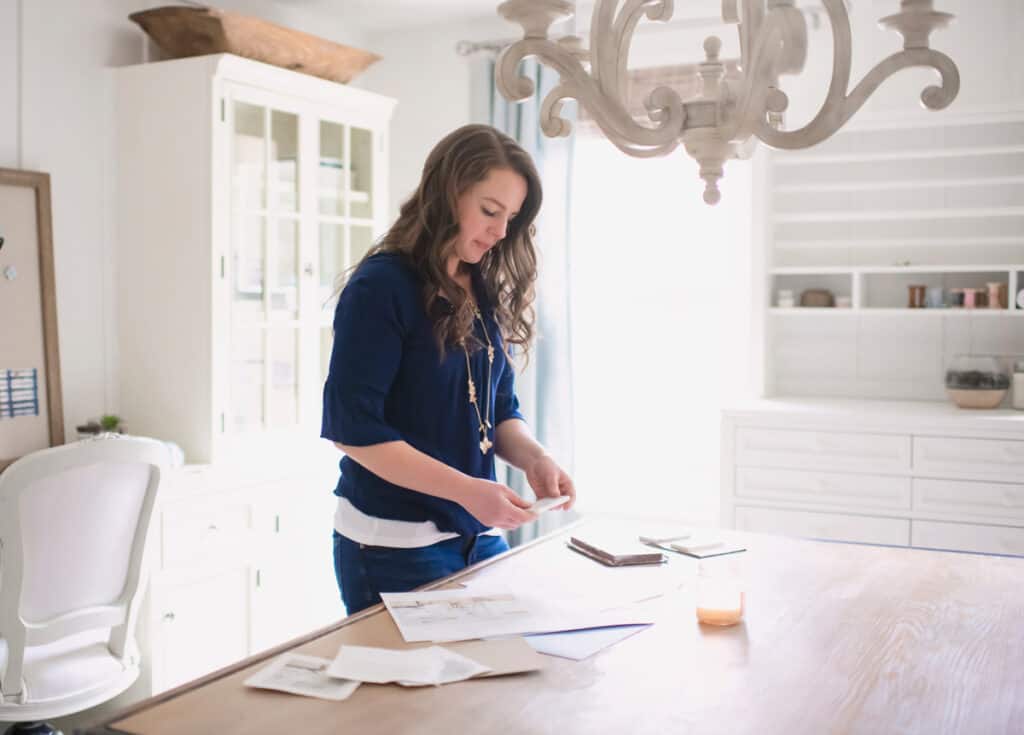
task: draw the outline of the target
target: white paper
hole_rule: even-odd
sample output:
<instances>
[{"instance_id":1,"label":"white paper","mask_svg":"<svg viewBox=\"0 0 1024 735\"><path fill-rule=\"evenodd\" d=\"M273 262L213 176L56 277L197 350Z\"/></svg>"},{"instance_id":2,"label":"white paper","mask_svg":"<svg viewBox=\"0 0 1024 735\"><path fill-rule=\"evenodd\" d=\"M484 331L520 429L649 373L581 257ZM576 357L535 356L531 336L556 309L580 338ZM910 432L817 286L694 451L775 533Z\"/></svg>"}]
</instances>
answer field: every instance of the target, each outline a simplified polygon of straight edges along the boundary
<instances>
[{"instance_id":1,"label":"white paper","mask_svg":"<svg viewBox=\"0 0 1024 735\"><path fill-rule=\"evenodd\" d=\"M370 683L382 684L396 682L411 686L420 685L436 685L457 682L492 670L473 660L439 646L409 650L398 650L370 647L343 645L327 670L328 675Z\"/></svg>"},{"instance_id":2,"label":"white paper","mask_svg":"<svg viewBox=\"0 0 1024 735\"><path fill-rule=\"evenodd\" d=\"M560 496L556 498L543 498L538 500L532 505L525 509L529 512L539 515L556 507L563 505L571 499L567 496Z\"/></svg>"},{"instance_id":3,"label":"white paper","mask_svg":"<svg viewBox=\"0 0 1024 735\"><path fill-rule=\"evenodd\" d=\"M540 653L576 660L583 660L605 648L648 628L648 624L642 625L628 625L525 636L527 643Z\"/></svg>"},{"instance_id":4,"label":"white paper","mask_svg":"<svg viewBox=\"0 0 1024 735\"><path fill-rule=\"evenodd\" d=\"M616 625L654 622L650 617L632 610L602 611L562 605L541 598L497 591L477 594L463 590L436 590L405 593L382 593L381 597L405 640L409 642L426 641L442 642L522 634L552 632Z\"/></svg>"},{"instance_id":5,"label":"white paper","mask_svg":"<svg viewBox=\"0 0 1024 735\"><path fill-rule=\"evenodd\" d=\"M358 687L361 682L329 677L326 670L331 661L326 659L291 653L286 653L244 681L245 686L275 690L300 695L336 701L346 700Z\"/></svg>"}]
</instances>

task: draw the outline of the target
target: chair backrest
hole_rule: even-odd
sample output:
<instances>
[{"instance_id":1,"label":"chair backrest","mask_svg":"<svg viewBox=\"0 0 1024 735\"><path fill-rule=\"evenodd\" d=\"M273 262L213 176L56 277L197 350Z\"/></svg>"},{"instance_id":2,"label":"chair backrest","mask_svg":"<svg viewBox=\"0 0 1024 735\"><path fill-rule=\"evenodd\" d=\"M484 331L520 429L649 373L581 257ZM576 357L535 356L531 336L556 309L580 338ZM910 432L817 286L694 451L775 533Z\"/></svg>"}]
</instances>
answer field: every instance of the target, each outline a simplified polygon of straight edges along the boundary
<instances>
[{"instance_id":1,"label":"chair backrest","mask_svg":"<svg viewBox=\"0 0 1024 735\"><path fill-rule=\"evenodd\" d=\"M167 445L151 439L109 435L36 452L14 462L0 476L0 635L8 644L8 666L0 683L4 693L17 692L20 682L24 647L52 642L85 630L111 628L110 649L121 657L133 631L143 579L143 556L157 491L171 457Z\"/></svg>"}]
</instances>

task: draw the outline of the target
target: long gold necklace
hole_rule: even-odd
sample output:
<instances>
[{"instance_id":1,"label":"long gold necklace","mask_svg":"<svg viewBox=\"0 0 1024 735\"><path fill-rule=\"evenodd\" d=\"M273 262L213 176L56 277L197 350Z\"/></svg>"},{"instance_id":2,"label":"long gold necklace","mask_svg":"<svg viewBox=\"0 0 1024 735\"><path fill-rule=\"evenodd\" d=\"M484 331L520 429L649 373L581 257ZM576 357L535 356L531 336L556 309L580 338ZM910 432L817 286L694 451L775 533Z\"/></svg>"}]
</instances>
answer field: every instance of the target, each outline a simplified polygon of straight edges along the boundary
<instances>
[{"instance_id":1,"label":"long gold necklace","mask_svg":"<svg viewBox=\"0 0 1024 735\"><path fill-rule=\"evenodd\" d=\"M493 445L487 433L492 426L490 421L492 405L490 400L492 367L495 353L494 348L490 340L488 330L479 310L474 308L475 319L479 320L483 330L487 344L487 355L488 359L486 391L485 396L485 408L482 414L479 406L477 392L471 370L469 352L463 339L462 344L466 360L469 401L475 409L478 421L481 438L478 445L482 454L486 455Z\"/></svg>"}]
</instances>

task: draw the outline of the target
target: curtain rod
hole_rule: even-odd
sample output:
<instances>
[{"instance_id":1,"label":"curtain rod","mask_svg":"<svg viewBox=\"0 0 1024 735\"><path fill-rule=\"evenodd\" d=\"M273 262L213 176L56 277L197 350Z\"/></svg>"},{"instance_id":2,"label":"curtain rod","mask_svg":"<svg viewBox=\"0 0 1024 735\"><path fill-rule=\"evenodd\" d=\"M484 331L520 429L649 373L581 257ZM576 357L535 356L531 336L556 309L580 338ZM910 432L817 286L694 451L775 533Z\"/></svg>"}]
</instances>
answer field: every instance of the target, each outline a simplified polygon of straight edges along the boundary
<instances>
[{"instance_id":1,"label":"curtain rod","mask_svg":"<svg viewBox=\"0 0 1024 735\"><path fill-rule=\"evenodd\" d=\"M515 41L515 39L505 39L503 40L492 40L477 42L462 40L457 42L455 48L457 54L461 56L468 56L480 52L497 53Z\"/></svg>"}]
</instances>

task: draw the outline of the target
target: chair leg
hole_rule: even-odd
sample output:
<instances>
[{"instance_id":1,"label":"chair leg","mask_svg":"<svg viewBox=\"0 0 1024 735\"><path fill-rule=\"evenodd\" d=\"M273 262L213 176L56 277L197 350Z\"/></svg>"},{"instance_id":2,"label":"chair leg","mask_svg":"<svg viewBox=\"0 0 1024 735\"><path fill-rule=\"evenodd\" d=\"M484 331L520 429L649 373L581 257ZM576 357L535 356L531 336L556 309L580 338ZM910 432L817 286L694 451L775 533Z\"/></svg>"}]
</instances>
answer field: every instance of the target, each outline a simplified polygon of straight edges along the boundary
<instances>
[{"instance_id":1,"label":"chair leg","mask_svg":"<svg viewBox=\"0 0 1024 735\"><path fill-rule=\"evenodd\" d=\"M16 723L12 725L5 731L4 735L62 735L63 732L44 722L24 722L22 723Z\"/></svg>"}]
</instances>

